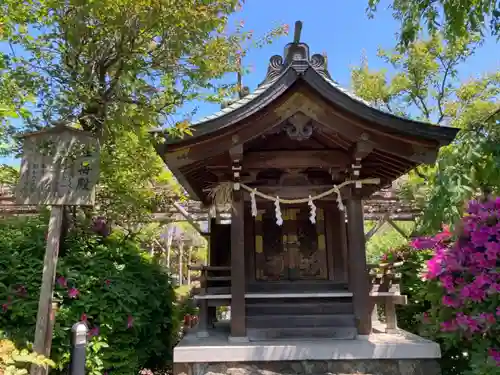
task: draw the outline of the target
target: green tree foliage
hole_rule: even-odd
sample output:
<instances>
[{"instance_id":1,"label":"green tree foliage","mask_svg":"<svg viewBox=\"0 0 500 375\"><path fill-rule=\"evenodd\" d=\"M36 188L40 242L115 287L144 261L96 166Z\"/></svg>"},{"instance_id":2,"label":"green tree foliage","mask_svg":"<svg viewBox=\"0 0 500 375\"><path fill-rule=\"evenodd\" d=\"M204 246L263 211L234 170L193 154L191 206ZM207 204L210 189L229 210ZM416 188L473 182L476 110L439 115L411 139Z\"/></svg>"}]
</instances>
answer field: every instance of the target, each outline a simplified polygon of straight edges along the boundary
<instances>
[{"instance_id":1,"label":"green tree foliage","mask_svg":"<svg viewBox=\"0 0 500 375\"><path fill-rule=\"evenodd\" d=\"M4 164L0 164L0 187L12 188L15 184L17 181L19 174L19 170L11 166Z\"/></svg>"},{"instance_id":2,"label":"green tree foliage","mask_svg":"<svg viewBox=\"0 0 500 375\"><path fill-rule=\"evenodd\" d=\"M0 5L0 41L9 46L11 52L4 54L1 69L7 73L6 82L0 80L0 93L22 88L15 105L7 103L8 112L4 115L21 115L32 129L63 121L92 132L101 139L102 167L100 197L103 211L121 225L145 219L157 201L167 199L151 192L153 186L161 186L166 183L163 163L156 155L149 130L166 125L171 136L180 137L191 134L189 127L189 116L179 117L178 110L187 101L198 99L211 99L231 93L231 85L221 85L218 80L227 73L241 70L241 55L252 46L253 36L238 25L234 31L229 29L228 18L240 5L238 0L133 0L71 1L41 0L20 3L12 0L4 0ZM258 45L267 42L286 30L280 26L253 43ZM25 105L33 100L35 105Z\"/></svg>"},{"instance_id":3,"label":"green tree foliage","mask_svg":"<svg viewBox=\"0 0 500 375\"><path fill-rule=\"evenodd\" d=\"M155 262L151 256L142 250L138 241L125 237L119 230L104 238L79 225L77 229L69 233L59 259L54 297L59 303L54 330L51 356L57 367L50 372L62 373L69 360L70 328L76 321L85 320L90 328L87 363L87 373L97 375L108 371L115 374L137 374L140 369L146 367L153 369L163 367L171 358L171 347L176 340L180 317L174 311L175 296L169 277L164 269ZM43 216L26 219L6 220L0 222L0 326L11 339L22 346L33 339L39 294L48 218Z\"/></svg>"},{"instance_id":4,"label":"green tree foliage","mask_svg":"<svg viewBox=\"0 0 500 375\"><path fill-rule=\"evenodd\" d=\"M492 35L500 36L500 3L496 0L424 0L417 1L413 0L390 0L394 16L400 23L400 44L405 47L416 40L425 25L431 34L440 31L451 40L466 37L469 33L484 32L489 27ZM381 0L368 0L368 14L373 17Z\"/></svg>"},{"instance_id":5,"label":"green tree foliage","mask_svg":"<svg viewBox=\"0 0 500 375\"><path fill-rule=\"evenodd\" d=\"M438 34L427 40L420 40L413 43L403 52L380 50L379 56L394 69L395 73L389 77L386 70L374 71L369 69L366 60L352 71L352 86L357 95L373 103L384 110L408 118L444 125L449 125L462 129L455 143L441 149L437 164L432 166L421 166L410 173L408 181L402 189L403 195L407 198L416 200L426 212L419 228L423 230L437 230L443 222L452 223L459 218L463 208L463 203L481 188L486 187L494 190L500 186L500 151L499 144L500 136L495 115L500 107L498 100L500 89L500 72L496 71L466 80L461 80L458 74L458 69L481 43L476 35L445 42Z\"/></svg>"},{"instance_id":6,"label":"green tree foliage","mask_svg":"<svg viewBox=\"0 0 500 375\"><path fill-rule=\"evenodd\" d=\"M370 263L377 263L382 255L387 252L387 249L396 249L406 244L408 240L408 236L412 233L415 225L414 222L395 222L396 225L404 232L406 236L404 236L387 223L384 223L372 237L367 241L366 245L367 261ZM378 223L374 222L367 222L365 225L365 233L367 233Z\"/></svg>"}]
</instances>

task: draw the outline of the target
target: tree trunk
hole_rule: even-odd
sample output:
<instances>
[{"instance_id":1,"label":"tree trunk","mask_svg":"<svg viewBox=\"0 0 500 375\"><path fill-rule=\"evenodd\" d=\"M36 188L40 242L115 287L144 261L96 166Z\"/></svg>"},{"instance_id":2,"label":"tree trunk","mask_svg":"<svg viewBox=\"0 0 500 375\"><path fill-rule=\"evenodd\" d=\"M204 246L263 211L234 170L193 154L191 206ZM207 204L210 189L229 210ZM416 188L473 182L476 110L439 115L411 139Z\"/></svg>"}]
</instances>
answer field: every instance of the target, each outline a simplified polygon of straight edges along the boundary
<instances>
[{"instance_id":1,"label":"tree trunk","mask_svg":"<svg viewBox=\"0 0 500 375\"><path fill-rule=\"evenodd\" d=\"M167 232L166 249L167 254L166 255L167 261L166 259L167 264L167 268L170 273L171 253L171 249L173 238L174 229L173 227L169 227Z\"/></svg>"},{"instance_id":2,"label":"tree trunk","mask_svg":"<svg viewBox=\"0 0 500 375\"><path fill-rule=\"evenodd\" d=\"M179 244L179 259L178 263L179 267L179 285L183 285L183 251L184 243L181 241Z\"/></svg>"},{"instance_id":3,"label":"tree trunk","mask_svg":"<svg viewBox=\"0 0 500 375\"><path fill-rule=\"evenodd\" d=\"M190 246L188 249L188 262L187 279L187 284L190 285L191 285L191 271L189 267L191 265L191 261L192 255L193 246Z\"/></svg>"}]
</instances>

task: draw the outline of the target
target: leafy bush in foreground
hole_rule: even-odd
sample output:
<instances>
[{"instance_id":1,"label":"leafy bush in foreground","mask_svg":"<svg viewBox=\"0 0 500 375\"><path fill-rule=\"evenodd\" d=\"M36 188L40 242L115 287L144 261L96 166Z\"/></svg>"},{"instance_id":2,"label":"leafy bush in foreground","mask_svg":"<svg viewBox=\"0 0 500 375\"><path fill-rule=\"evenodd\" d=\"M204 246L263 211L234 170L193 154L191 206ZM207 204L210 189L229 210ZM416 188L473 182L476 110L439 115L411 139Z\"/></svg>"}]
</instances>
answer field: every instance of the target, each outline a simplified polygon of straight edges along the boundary
<instances>
[{"instance_id":1,"label":"leafy bush in foreground","mask_svg":"<svg viewBox=\"0 0 500 375\"><path fill-rule=\"evenodd\" d=\"M155 368L164 366L171 358L171 348L176 329L173 315L174 292L167 274L146 254L142 252L138 243L117 231L105 238L93 232L77 229L69 234L60 253L54 297L59 301L59 310L57 314L51 356L57 366L54 373L66 367L69 360L70 328L76 322L82 320L87 322L89 329L89 339L87 365L89 374L137 374L142 367ZM21 220L0 221L0 328L13 340L22 344L33 339L42 269L47 219L42 217Z\"/></svg>"}]
</instances>

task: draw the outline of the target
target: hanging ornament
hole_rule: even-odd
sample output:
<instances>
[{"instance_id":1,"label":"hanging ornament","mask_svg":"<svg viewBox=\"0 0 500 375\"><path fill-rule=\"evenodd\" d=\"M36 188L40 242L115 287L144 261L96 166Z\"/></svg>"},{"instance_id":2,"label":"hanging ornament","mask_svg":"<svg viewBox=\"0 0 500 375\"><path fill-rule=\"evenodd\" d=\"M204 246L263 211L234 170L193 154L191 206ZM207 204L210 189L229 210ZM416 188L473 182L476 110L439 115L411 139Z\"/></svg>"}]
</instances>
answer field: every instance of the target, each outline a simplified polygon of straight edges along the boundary
<instances>
[{"instance_id":1,"label":"hanging ornament","mask_svg":"<svg viewBox=\"0 0 500 375\"><path fill-rule=\"evenodd\" d=\"M315 224L316 222L316 207L311 196L309 195L308 205L310 208L310 214L309 219L312 224Z\"/></svg>"},{"instance_id":2,"label":"hanging ornament","mask_svg":"<svg viewBox=\"0 0 500 375\"><path fill-rule=\"evenodd\" d=\"M215 205L211 205L209 210L209 214L210 218L215 218L217 214Z\"/></svg>"},{"instance_id":3,"label":"hanging ornament","mask_svg":"<svg viewBox=\"0 0 500 375\"><path fill-rule=\"evenodd\" d=\"M280 226L283 224L283 220L281 211L280 206L279 197L276 197L274 205L275 205L275 209L276 223L279 227Z\"/></svg>"},{"instance_id":4,"label":"hanging ornament","mask_svg":"<svg viewBox=\"0 0 500 375\"><path fill-rule=\"evenodd\" d=\"M344 211L344 206L342 200L340 189L339 190L338 186L334 185L334 187L333 187L337 196L336 200L337 202L338 209L341 211Z\"/></svg>"},{"instance_id":5,"label":"hanging ornament","mask_svg":"<svg viewBox=\"0 0 500 375\"><path fill-rule=\"evenodd\" d=\"M258 213L257 211L257 207L256 203L255 194L256 190L255 189L250 193L251 201L251 212L253 217L256 217Z\"/></svg>"}]
</instances>

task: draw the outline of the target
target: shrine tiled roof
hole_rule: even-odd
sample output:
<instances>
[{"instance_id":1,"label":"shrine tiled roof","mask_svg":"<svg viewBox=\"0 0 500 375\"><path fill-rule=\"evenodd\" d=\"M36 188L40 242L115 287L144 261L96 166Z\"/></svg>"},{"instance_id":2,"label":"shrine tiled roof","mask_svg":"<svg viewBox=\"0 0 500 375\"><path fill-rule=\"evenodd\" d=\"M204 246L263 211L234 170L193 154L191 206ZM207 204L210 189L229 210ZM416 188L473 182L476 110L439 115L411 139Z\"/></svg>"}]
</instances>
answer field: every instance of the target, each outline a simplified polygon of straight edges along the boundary
<instances>
[{"instance_id":1,"label":"shrine tiled roof","mask_svg":"<svg viewBox=\"0 0 500 375\"><path fill-rule=\"evenodd\" d=\"M254 91L230 103L220 110L193 123L194 134L190 139L196 138L228 127L249 117L273 102L277 98L283 94L296 82L301 80L305 82L327 101L342 109L364 120L382 127L390 131L435 140L443 144L448 144L455 136L458 130L447 127L442 127L397 116L361 98L338 84L330 75L327 68L327 58L320 54L310 54L308 45L300 42L296 40L286 45L283 56L277 55L271 57L265 79ZM181 139L166 139L167 144L183 143Z\"/></svg>"},{"instance_id":2,"label":"shrine tiled roof","mask_svg":"<svg viewBox=\"0 0 500 375\"><path fill-rule=\"evenodd\" d=\"M252 101L256 99L261 95L269 88L271 87L275 80L259 85L257 89L240 99L231 102L231 104L212 114L199 119L192 123L193 126L219 118L232 112ZM363 99L347 89L338 84L336 81L328 77L324 77L325 81L329 83L334 88L340 91L351 98L367 106L389 114L391 113ZM405 118L401 117L401 118L406 120Z\"/></svg>"}]
</instances>

